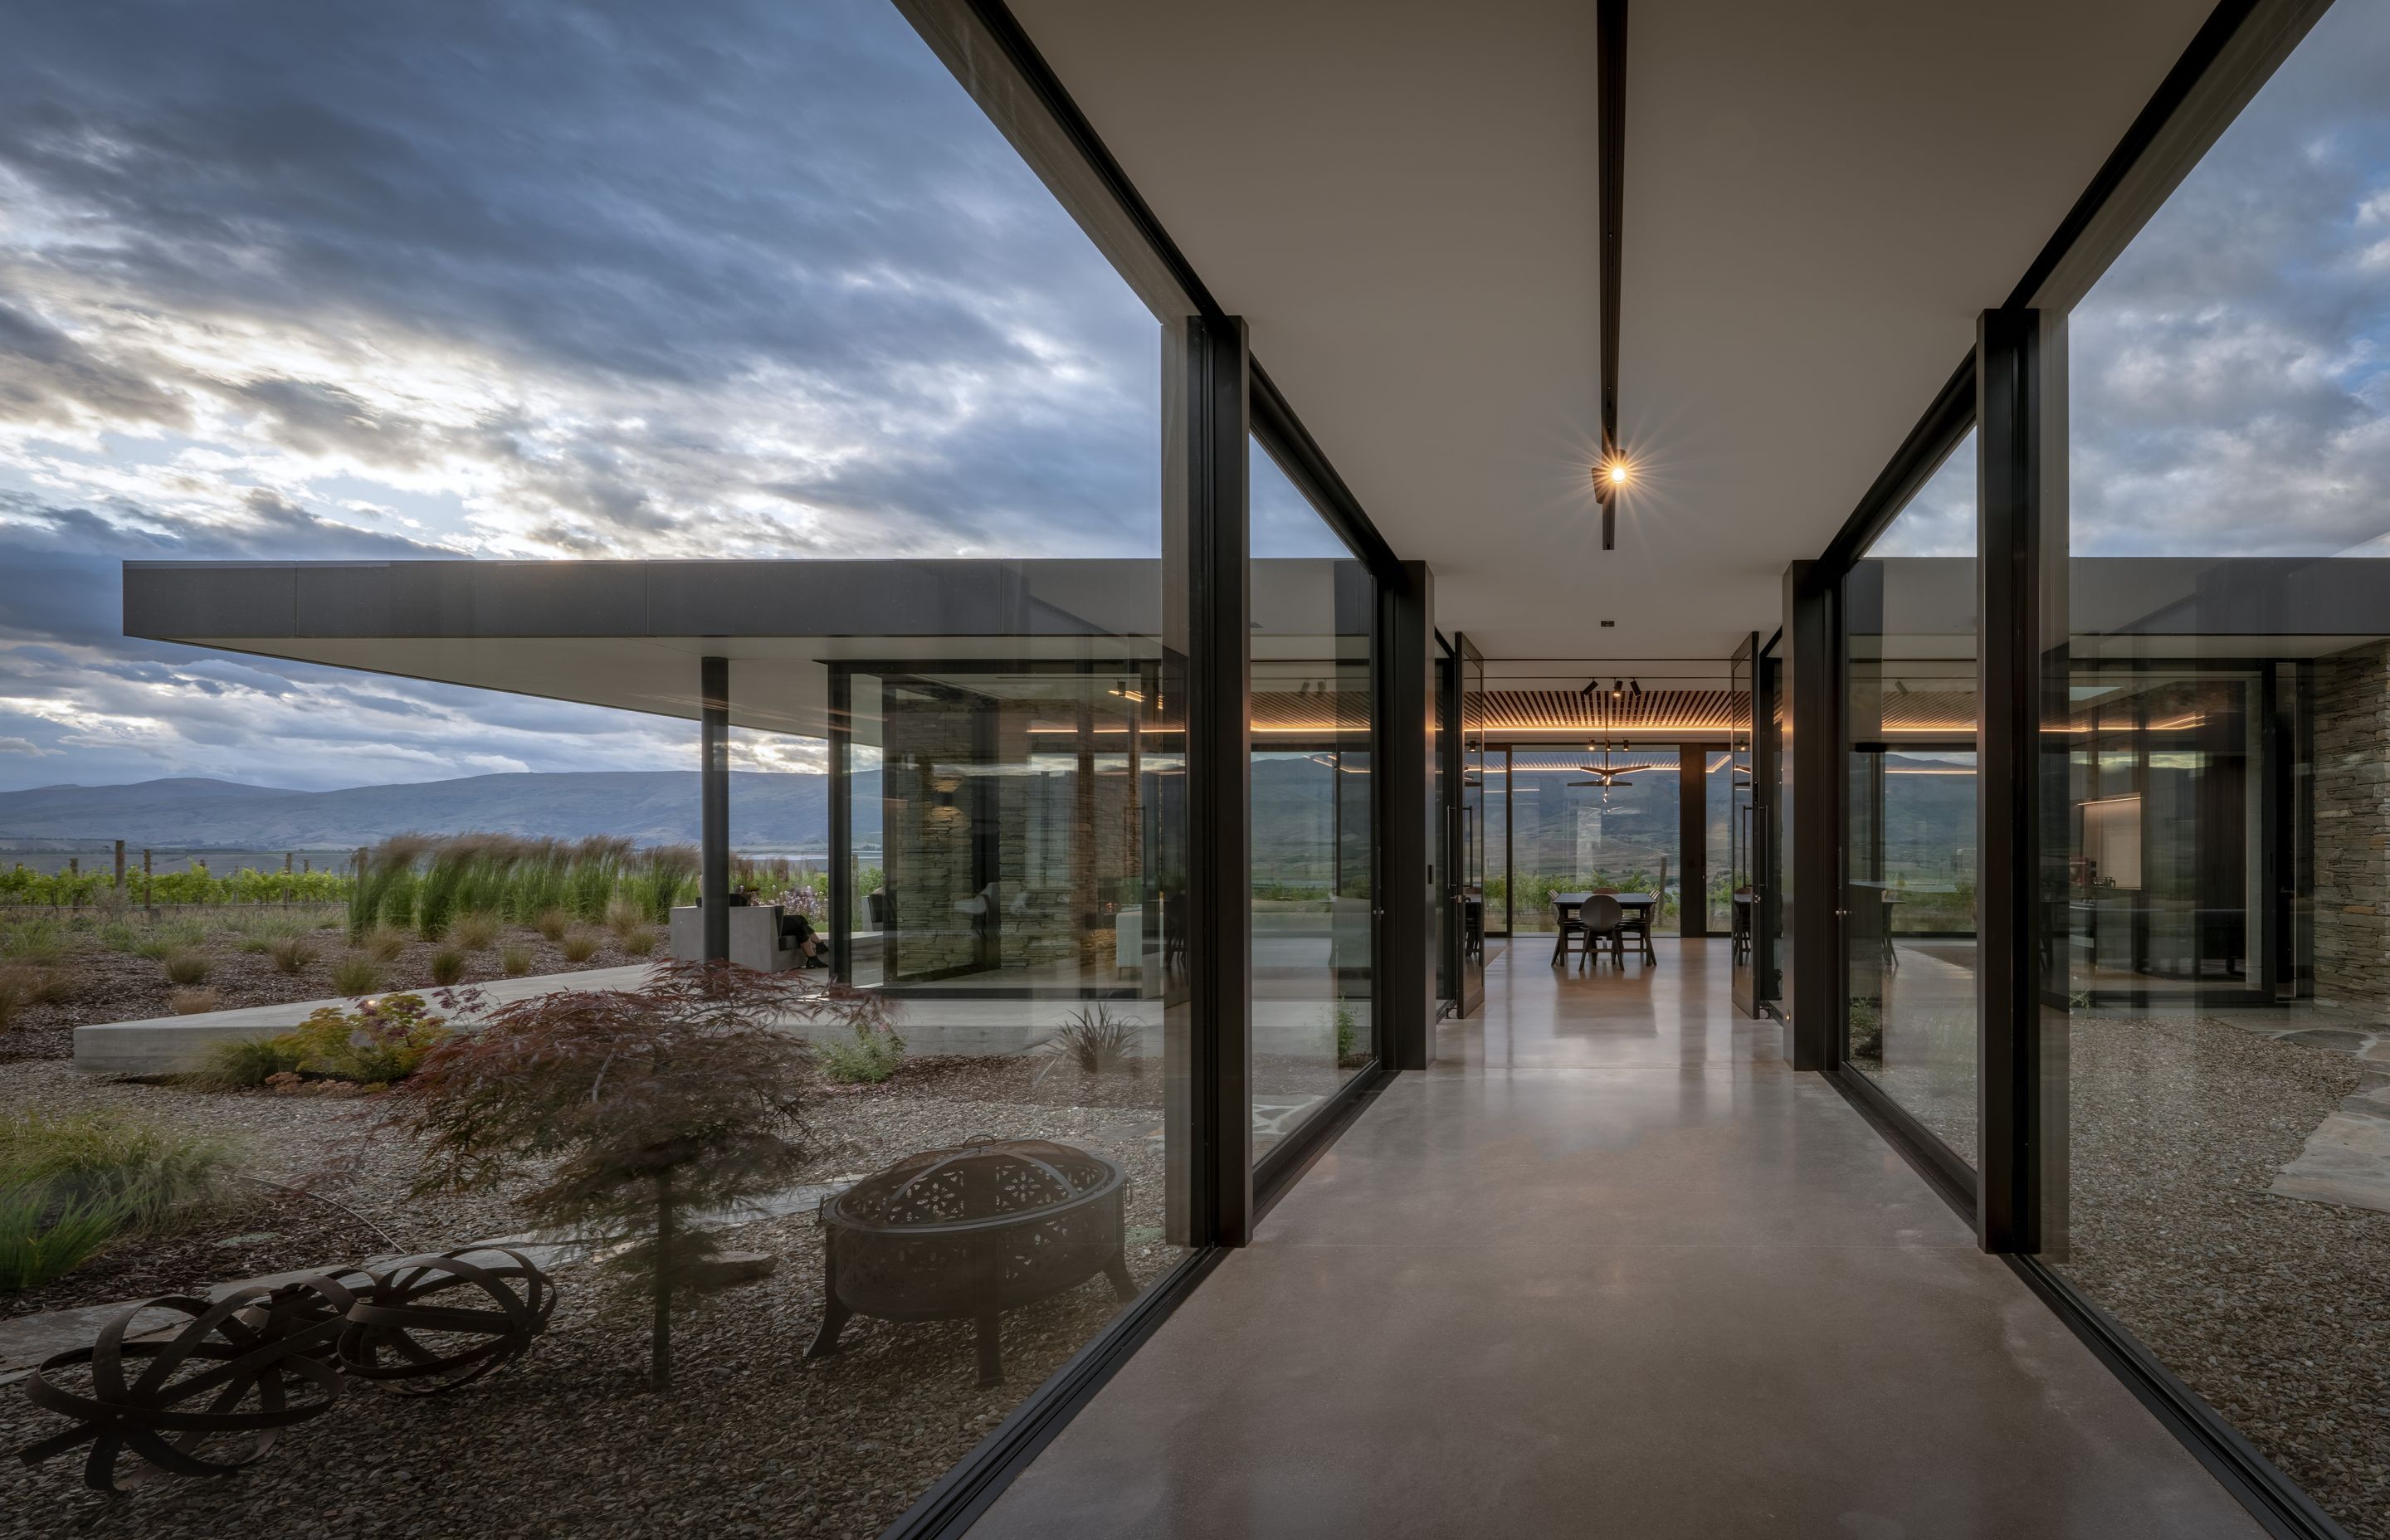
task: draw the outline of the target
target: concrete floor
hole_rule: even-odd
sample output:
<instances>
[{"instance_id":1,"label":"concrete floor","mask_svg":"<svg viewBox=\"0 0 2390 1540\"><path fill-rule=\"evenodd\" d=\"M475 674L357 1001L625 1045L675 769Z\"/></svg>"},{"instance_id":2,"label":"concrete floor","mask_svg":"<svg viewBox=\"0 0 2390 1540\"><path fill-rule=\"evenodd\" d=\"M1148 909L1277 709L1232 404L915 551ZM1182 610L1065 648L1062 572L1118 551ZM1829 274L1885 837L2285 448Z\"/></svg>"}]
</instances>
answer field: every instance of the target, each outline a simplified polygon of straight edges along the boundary
<instances>
[{"instance_id":1,"label":"concrete floor","mask_svg":"<svg viewBox=\"0 0 2390 1540\"><path fill-rule=\"evenodd\" d=\"M1493 961L1484 1011L1440 1029L1440 1064L1397 1080L1266 1219L1257 1241L1216 1270L973 1528L974 1540L1054 1536L1608 1535L2253 1537L2262 1533L2001 1264L1974 1251L1966 1227L1829 1086L1783 1065L1776 1026L1741 1020L1730 1007L1725 943L1663 943L1658 966L1561 976L1532 945Z\"/></svg>"}]
</instances>

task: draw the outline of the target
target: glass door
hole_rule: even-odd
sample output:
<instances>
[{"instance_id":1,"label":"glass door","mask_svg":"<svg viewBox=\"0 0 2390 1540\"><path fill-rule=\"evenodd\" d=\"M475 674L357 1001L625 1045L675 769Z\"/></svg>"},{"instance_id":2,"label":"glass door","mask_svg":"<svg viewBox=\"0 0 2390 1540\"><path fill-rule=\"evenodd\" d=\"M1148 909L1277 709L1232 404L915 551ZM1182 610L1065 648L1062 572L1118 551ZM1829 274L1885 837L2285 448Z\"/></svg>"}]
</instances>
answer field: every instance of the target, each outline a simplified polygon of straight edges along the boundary
<instances>
[{"instance_id":1,"label":"glass door","mask_svg":"<svg viewBox=\"0 0 2390 1540\"><path fill-rule=\"evenodd\" d=\"M1487 797L1485 667L1483 656L1466 635L1458 635L1455 651L1459 763L1454 796L1458 821L1450 901L1456 948L1456 1014L1466 1018L1484 1004L1485 940L1488 925L1486 875Z\"/></svg>"},{"instance_id":2,"label":"glass door","mask_svg":"<svg viewBox=\"0 0 2390 1540\"><path fill-rule=\"evenodd\" d=\"M1726 772L1728 781L1728 893L1731 993L1736 1007L1749 1017L1760 1014L1758 962L1760 933L1759 864L1766 841L1765 800L1756 795L1755 722L1757 637L1754 634L1739 646L1729 666L1730 723Z\"/></svg>"}]
</instances>

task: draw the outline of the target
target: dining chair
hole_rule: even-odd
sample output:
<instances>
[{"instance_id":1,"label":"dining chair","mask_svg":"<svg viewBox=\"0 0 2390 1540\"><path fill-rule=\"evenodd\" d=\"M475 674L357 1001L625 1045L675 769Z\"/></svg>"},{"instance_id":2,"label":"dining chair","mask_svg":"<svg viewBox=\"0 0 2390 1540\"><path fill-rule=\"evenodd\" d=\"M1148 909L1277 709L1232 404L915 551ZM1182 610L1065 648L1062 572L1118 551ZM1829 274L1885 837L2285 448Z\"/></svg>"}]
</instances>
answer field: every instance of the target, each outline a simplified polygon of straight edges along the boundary
<instances>
[{"instance_id":1,"label":"dining chair","mask_svg":"<svg viewBox=\"0 0 2390 1540\"><path fill-rule=\"evenodd\" d=\"M1555 899L1548 899L1548 903L1556 918L1556 943L1551 961L1552 966L1559 966L1564 961L1572 937L1577 939L1581 951L1586 943L1582 905L1565 907Z\"/></svg>"},{"instance_id":2,"label":"dining chair","mask_svg":"<svg viewBox=\"0 0 2390 1540\"><path fill-rule=\"evenodd\" d=\"M1625 957L1624 938L1625 928L1625 910L1613 894L1596 892L1587 897L1579 912L1583 954L1588 959L1598 955L1600 942L1607 940L1614 964L1623 969Z\"/></svg>"}]
</instances>

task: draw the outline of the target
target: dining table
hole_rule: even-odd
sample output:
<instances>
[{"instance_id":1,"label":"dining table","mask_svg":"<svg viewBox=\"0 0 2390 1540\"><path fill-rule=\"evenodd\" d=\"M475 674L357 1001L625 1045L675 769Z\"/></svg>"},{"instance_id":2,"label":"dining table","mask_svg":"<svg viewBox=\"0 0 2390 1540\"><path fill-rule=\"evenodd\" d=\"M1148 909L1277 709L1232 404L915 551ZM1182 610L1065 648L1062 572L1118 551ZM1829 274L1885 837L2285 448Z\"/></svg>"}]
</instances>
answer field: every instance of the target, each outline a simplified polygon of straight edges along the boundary
<instances>
[{"instance_id":1,"label":"dining table","mask_svg":"<svg viewBox=\"0 0 2390 1540\"><path fill-rule=\"evenodd\" d=\"M1647 937L1646 958L1656 963L1657 952L1648 947L1649 929L1663 895L1648 892L1620 892L1607 894L1618 903L1622 909L1630 913L1641 911ZM1559 920L1564 924L1594 894L1589 892L1555 892L1548 895Z\"/></svg>"}]
</instances>

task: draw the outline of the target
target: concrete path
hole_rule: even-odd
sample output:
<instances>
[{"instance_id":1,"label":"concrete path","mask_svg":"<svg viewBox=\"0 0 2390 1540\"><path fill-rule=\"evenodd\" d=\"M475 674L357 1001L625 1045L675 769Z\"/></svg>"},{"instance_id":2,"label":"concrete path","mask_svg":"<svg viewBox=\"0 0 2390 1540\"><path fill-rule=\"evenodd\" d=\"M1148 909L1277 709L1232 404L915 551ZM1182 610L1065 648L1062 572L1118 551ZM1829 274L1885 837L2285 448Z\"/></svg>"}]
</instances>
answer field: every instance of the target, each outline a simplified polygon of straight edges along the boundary
<instances>
[{"instance_id":1,"label":"concrete path","mask_svg":"<svg viewBox=\"0 0 2390 1540\"><path fill-rule=\"evenodd\" d=\"M322 1007L348 1007L350 1000L333 997L276 1005L244 1007L163 1018L87 1025L74 1029L74 1060L76 1070L100 1075L129 1076L187 1072L204 1067L211 1051L220 1044L272 1036L290 1030ZM571 989L620 989L636 987L649 970L646 964L495 981L471 986L494 1006ZM436 987L386 993L438 994Z\"/></svg>"}]
</instances>

